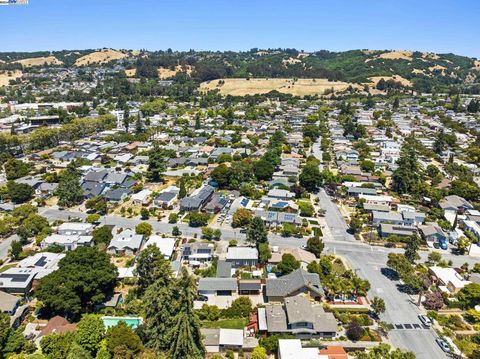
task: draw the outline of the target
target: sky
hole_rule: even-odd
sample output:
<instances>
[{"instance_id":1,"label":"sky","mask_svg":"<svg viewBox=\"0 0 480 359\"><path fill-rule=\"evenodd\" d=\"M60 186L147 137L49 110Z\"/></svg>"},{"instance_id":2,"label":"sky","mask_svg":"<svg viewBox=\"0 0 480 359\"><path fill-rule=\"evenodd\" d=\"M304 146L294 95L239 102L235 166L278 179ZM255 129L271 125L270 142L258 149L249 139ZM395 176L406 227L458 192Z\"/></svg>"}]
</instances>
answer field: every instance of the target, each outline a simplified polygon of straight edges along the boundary
<instances>
[{"instance_id":1,"label":"sky","mask_svg":"<svg viewBox=\"0 0 480 359\"><path fill-rule=\"evenodd\" d=\"M247 50L253 48L294 48L305 51L322 50L340 51L354 49L367 49L384 50L395 49L457 54L480 58L480 0L244 0L30 0L27 6L0 6L0 51L23 51L101 48L162 50L170 48L176 50Z\"/></svg>"}]
</instances>

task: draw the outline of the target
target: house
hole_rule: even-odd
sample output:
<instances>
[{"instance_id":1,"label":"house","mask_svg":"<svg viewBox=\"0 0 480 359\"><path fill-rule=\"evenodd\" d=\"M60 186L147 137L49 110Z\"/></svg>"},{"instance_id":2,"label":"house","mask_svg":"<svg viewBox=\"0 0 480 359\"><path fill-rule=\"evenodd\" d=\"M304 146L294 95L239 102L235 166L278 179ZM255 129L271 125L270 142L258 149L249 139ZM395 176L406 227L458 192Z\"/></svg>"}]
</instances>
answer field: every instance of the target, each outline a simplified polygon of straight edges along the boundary
<instances>
[{"instance_id":1,"label":"house","mask_svg":"<svg viewBox=\"0 0 480 359\"><path fill-rule=\"evenodd\" d=\"M383 223L387 223L401 225L403 224L403 218L402 214L394 212L390 212L372 211L372 223L376 225Z\"/></svg>"},{"instance_id":2,"label":"house","mask_svg":"<svg viewBox=\"0 0 480 359\"><path fill-rule=\"evenodd\" d=\"M360 200L364 200L366 204L384 205L390 207L392 202L392 197L387 195L375 195L361 194L358 196Z\"/></svg>"},{"instance_id":3,"label":"house","mask_svg":"<svg viewBox=\"0 0 480 359\"><path fill-rule=\"evenodd\" d=\"M127 188L120 187L118 188L112 189L105 193L105 199L110 202L118 202L122 201L127 198L130 194L131 190Z\"/></svg>"},{"instance_id":4,"label":"house","mask_svg":"<svg viewBox=\"0 0 480 359\"><path fill-rule=\"evenodd\" d=\"M462 214L465 210L470 209L474 209L474 207L467 201L462 197L455 195L450 195L442 199L439 203L440 208L446 211L456 212Z\"/></svg>"},{"instance_id":5,"label":"house","mask_svg":"<svg viewBox=\"0 0 480 359\"><path fill-rule=\"evenodd\" d=\"M68 332L75 331L77 327L77 324L72 324L62 317L57 315L49 320L45 327L42 328L39 334L35 340L39 342L41 338L50 334L54 333L58 334L62 334Z\"/></svg>"},{"instance_id":6,"label":"house","mask_svg":"<svg viewBox=\"0 0 480 359\"><path fill-rule=\"evenodd\" d=\"M216 277L221 278L231 278L232 276L232 264L229 262L224 261L226 260L218 260L217 264L216 273Z\"/></svg>"},{"instance_id":7,"label":"house","mask_svg":"<svg viewBox=\"0 0 480 359\"><path fill-rule=\"evenodd\" d=\"M258 262L258 250L254 247L229 247L227 251L226 257L226 261L231 263L233 268L257 266Z\"/></svg>"},{"instance_id":8,"label":"house","mask_svg":"<svg viewBox=\"0 0 480 359\"><path fill-rule=\"evenodd\" d=\"M440 226L439 226L435 223L430 224L422 225L418 226L419 231L423 239L427 242L433 242L437 243L442 240L446 240L447 236Z\"/></svg>"},{"instance_id":9,"label":"house","mask_svg":"<svg viewBox=\"0 0 480 359\"><path fill-rule=\"evenodd\" d=\"M302 269L297 269L291 273L278 278L268 278L266 281L266 297L269 302L283 302L284 298L302 293L310 295L311 298L319 299L325 295L320 283L319 275L315 273L309 273Z\"/></svg>"},{"instance_id":10,"label":"house","mask_svg":"<svg viewBox=\"0 0 480 359\"><path fill-rule=\"evenodd\" d=\"M464 220L463 222L464 230L469 232L472 236L476 238L480 241L480 225L476 222L472 220Z\"/></svg>"},{"instance_id":11,"label":"house","mask_svg":"<svg viewBox=\"0 0 480 359\"><path fill-rule=\"evenodd\" d=\"M245 337L244 331L240 329L210 328L202 328L201 331L204 345L207 353L217 353L229 350L240 351L238 350L247 351L252 351L258 344L258 339L254 337Z\"/></svg>"},{"instance_id":12,"label":"house","mask_svg":"<svg viewBox=\"0 0 480 359\"><path fill-rule=\"evenodd\" d=\"M283 304L269 304L265 306L265 311L268 334L292 334L300 338L334 338L337 333L338 324L333 314L325 312L321 304L312 305L308 298L301 295L289 297L284 298Z\"/></svg>"},{"instance_id":13,"label":"house","mask_svg":"<svg viewBox=\"0 0 480 359\"><path fill-rule=\"evenodd\" d=\"M261 293L262 288L262 284L260 279L240 279L238 282L238 288L239 294L246 295L257 295Z\"/></svg>"},{"instance_id":14,"label":"house","mask_svg":"<svg viewBox=\"0 0 480 359\"><path fill-rule=\"evenodd\" d=\"M71 234L73 235L52 234L43 239L40 245L42 249L46 249L53 246L60 246L62 249L67 251L74 250L78 247L85 246L93 246L94 243L92 235L83 235Z\"/></svg>"},{"instance_id":15,"label":"house","mask_svg":"<svg viewBox=\"0 0 480 359\"><path fill-rule=\"evenodd\" d=\"M0 291L0 313L4 313L10 316L10 326L13 328L17 328L28 313L29 311L29 307L27 304L23 305L20 305L20 298L11 294L7 293L3 291Z\"/></svg>"},{"instance_id":16,"label":"house","mask_svg":"<svg viewBox=\"0 0 480 359\"><path fill-rule=\"evenodd\" d=\"M28 295L32 287L34 277L37 275L37 271L35 269L27 268L10 268L0 274L0 290L11 294Z\"/></svg>"},{"instance_id":17,"label":"house","mask_svg":"<svg viewBox=\"0 0 480 359\"><path fill-rule=\"evenodd\" d=\"M209 201L212 196L214 192L214 188L210 185L206 185L200 189L200 190L188 197L183 198L180 202L180 209L183 211L198 211Z\"/></svg>"},{"instance_id":18,"label":"house","mask_svg":"<svg viewBox=\"0 0 480 359\"><path fill-rule=\"evenodd\" d=\"M89 223L71 222L65 222L67 223L63 223L58 227L57 232L60 235L74 235L83 236L90 235L92 232L94 227L93 225Z\"/></svg>"},{"instance_id":19,"label":"house","mask_svg":"<svg viewBox=\"0 0 480 359\"><path fill-rule=\"evenodd\" d=\"M312 253L307 251L300 248L284 248L279 251L281 252L272 253L271 257L268 261L269 264L276 265L281 262L283 255L288 253L293 255L297 261L299 261L302 267L305 271L307 266L311 262L316 260L316 256Z\"/></svg>"},{"instance_id":20,"label":"house","mask_svg":"<svg viewBox=\"0 0 480 359\"><path fill-rule=\"evenodd\" d=\"M319 357L319 351L317 347L302 347L301 339L278 339L278 359L327 359L324 357Z\"/></svg>"},{"instance_id":21,"label":"house","mask_svg":"<svg viewBox=\"0 0 480 359\"><path fill-rule=\"evenodd\" d=\"M287 190L274 188L276 189L272 189L268 192L267 196L271 198L275 198L281 200L289 200L293 198L295 198L295 193L292 192Z\"/></svg>"},{"instance_id":22,"label":"house","mask_svg":"<svg viewBox=\"0 0 480 359\"><path fill-rule=\"evenodd\" d=\"M355 187L351 186L353 187L348 187L347 192L348 195L351 196L357 197L361 194L366 195L375 195L377 194L377 190L375 188L361 187Z\"/></svg>"},{"instance_id":23,"label":"house","mask_svg":"<svg viewBox=\"0 0 480 359\"><path fill-rule=\"evenodd\" d=\"M204 295L211 295L226 296L226 295L230 296L238 292L237 281L235 278L200 278L198 285L198 293Z\"/></svg>"},{"instance_id":24,"label":"house","mask_svg":"<svg viewBox=\"0 0 480 359\"><path fill-rule=\"evenodd\" d=\"M159 235L152 235L146 243L144 247L145 248L146 248L151 245L153 245L157 247L163 255L165 259L166 259L170 260L174 252L174 251L176 240L175 238L158 236Z\"/></svg>"},{"instance_id":25,"label":"house","mask_svg":"<svg viewBox=\"0 0 480 359\"><path fill-rule=\"evenodd\" d=\"M192 265L198 265L205 262L211 261L213 257L214 249L214 245L211 243L207 243L195 242L193 243L188 243L183 245L181 255L182 260L186 260Z\"/></svg>"},{"instance_id":26,"label":"house","mask_svg":"<svg viewBox=\"0 0 480 359\"><path fill-rule=\"evenodd\" d=\"M228 199L218 194L213 194L213 195L206 205L204 206L203 210L207 213L217 213L221 211L228 203Z\"/></svg>"},{"instance_id":27,"label":"house","mask_svg":"<svg viewBox=\"0 0 480 359\"><path fill-rule=\"evenodd\" d=\"M320 357L327 357L324 359L348 359L349 357L347 353L343 347L341 346L328 346L319 350L319 353Z\"/></svg>"},{"instance_id":28,"label":"house","mask_svg":"<svg viewBox=\"0 0 480 359\"><path fill-rule=\"evenodd\" d=\"M127 229L120 233L115 235L112 239L106 251L110 254L121 255L125 255L132 256L136 254L142 246L144 237L139 234L135 234L133 230Z\"/></svg>"},{"instance_id":29,"label":"house","mask_svg":"<svg viewBox=\"0 0 480 359\"><path fill-rule=\"evenodd\" d=\"M391 235L394 235L402 237L415 235L417 232L417 228L413 226L398 225L386 223L381 223L379 229L380 235L383 239Z\"/></svg>"},{"instance_id":30,"label":"house","mask_svg":"<svg viewBox=\"0 0 480 359\"><path fill-rule=\"evenodd\" d=\"M467 280L454 269L452 268L445 268L437 266L433 266L428 268L435 281L438 285L439 289L444 292L450 294L455 294L459 292L462 288L471 283L469 280Z\"/></svg>"},{"instance_id":31,"label":"house","mask_svg":"<svg viewBox=\"0 0 480 359\"><path fill-rule=\"evenodd\" d=\"M150 195L151 195L152 191L148 190L149 189L145 189L138 192L139 193L135 193L131 196L132 202L133 204L138 205L143 205L148 203Z\"/></svg>"}]
</instances>

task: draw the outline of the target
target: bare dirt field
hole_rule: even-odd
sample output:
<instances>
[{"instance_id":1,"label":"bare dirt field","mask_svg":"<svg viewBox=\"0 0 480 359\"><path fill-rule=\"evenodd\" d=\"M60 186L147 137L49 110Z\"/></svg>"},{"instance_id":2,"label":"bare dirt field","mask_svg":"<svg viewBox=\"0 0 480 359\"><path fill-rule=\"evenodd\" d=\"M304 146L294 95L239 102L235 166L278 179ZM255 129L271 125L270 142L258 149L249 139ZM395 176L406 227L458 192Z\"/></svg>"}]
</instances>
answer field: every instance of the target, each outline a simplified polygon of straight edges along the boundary
<instances>
[{"instance_id":1,"label":"bare dirt field","mask_svg":"<svg viewBox=\"0 0 480 359\"><path fill-rule=\"evenodd\" d=\"M26 67L39 66L43 66L44 64L51 65L61 65L64 63L56 58L57 57L51 56L46 57L30 58L15 61L15 63L19 63Z\"/></svg>"},{"instance_id":2,"label":"bare dirt field","mask_svg":"<svg viewBox=\"0 0 480 359\"><path fill-rule=\"evenodd\" d=\"M402 83L402 85L407 86L411 86L412 84L410 81L398 75L394 75L392 76L383 76L369 77L369 80L376 86L381 79L383 79L386 81L393 79L394 81Z\"/></svg>"},{"instance_id":3,"label":"bare dirt field","mask_svg":"<svg viewBox=\"0 0 480 359\"><path fill-rule=\"evenodd\" d=\"M442 75L444 76L445 74L446 67L440 65L437 65L429 67L429 71L432 72L436 70L441 70Z\"/></svg>"},{"instance_id":4,"label":"bare dirt field","mask_svg":"<svg viewBox=\"0 0 480 359\"><path fill-rule=\"evenodd\" d=\"M128 69L124 71L126 72L125 73L127 77L135 77L136 75L136 69Z\"/></svg>"},{"instance_id":5,"label":"bare dirt field","mask_svg":"<svg viewBox=\"0 0 480 359\"><path fill-rule=\"evenodd\" d=\"M480 61L476 61L475 60L474 65L476 69L480 69Z\"/></svg>"},{"instance_id":6,"label":"bare dirt field","mask_svg":"<svg viewBox=\"0 0 480 359\"><path fill-rule=\"evenodd\" d=\"M208 91L218 89L222 95L226 95L241 96L259 94L264 94L274 90L287 94L291 94L296 96L317 95L323 95L326 90L334 89L334 91L341 91L346 89L351 85L355 87L360 85L337 81L336 82L325 79L273 79L257 78L255 79L233 79L215 80L204 82L199 86L202 91Z\"/></svg>"},{"instance_id":7,"label":"bare dirt field","mask_svg":"<svg viewBox=\"0 0 480 359\"><path fill-rule=\"evenodd\" d=\"M120 51L109 49L102 49L102 50L94 52L79 58L75 61L75 66L79 66L91 64L98 64L107 63L111 61L118 60L129 56L128 54Z\"/></svg>"},{"instance_id":8,"label":"bare dirt field","mask_svg":"<svg viewBox=\"0 0 480 359\"><path fill-rule=\"evenodd\" d=\"M177 72L184 72L190 75L193 71L193 67L188 65L185 67L183 67L179 65L177 65L174 70L167 68L160 67L158 70L158 77L161 79L166 79L175 76Z\"/></svg>"},{"instance_id":9,"label":"bare dirt field","mask_svg":"<svg viewBox=\"0 0 480 359\"><path fill-rule=\"evenodd\" d=\"M384 53L383 53L378 56L378 58L387 59L392 59L390 60L399 59L412 60L412 55L414 54L410 51L392 51Z\"/></svg>"},{"instance_id":10,"label":"bare dirt field","mask_svg":"<svg viewBox=\"0 0 480 359\"><path fill-rule=\"evenodd\" d=\"M22 76L22 71L8 71L4 72L0 72L0 86L5 86L9 85L9 81L12 80L14 80Z\"/></svg>"}]
</instances>

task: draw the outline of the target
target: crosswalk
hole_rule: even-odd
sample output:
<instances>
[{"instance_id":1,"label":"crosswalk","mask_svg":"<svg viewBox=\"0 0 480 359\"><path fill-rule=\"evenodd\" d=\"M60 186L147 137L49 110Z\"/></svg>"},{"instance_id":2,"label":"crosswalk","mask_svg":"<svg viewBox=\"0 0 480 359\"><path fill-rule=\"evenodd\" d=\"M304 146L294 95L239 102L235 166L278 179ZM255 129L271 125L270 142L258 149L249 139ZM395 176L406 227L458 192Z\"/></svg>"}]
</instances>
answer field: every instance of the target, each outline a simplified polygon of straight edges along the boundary
<instances>
[{"instance_id":1,"label":"crosswalk","mask_svg":"<svg viewBox=\"0 0 480 359\"><path fill-rule=\"evenodd\" d=\"M402 324L404 323L400 324L392 324L393 327L392 330L427 330L431 328L423 324L414 323L410 323Z\"/></svg>"}]
</instances>

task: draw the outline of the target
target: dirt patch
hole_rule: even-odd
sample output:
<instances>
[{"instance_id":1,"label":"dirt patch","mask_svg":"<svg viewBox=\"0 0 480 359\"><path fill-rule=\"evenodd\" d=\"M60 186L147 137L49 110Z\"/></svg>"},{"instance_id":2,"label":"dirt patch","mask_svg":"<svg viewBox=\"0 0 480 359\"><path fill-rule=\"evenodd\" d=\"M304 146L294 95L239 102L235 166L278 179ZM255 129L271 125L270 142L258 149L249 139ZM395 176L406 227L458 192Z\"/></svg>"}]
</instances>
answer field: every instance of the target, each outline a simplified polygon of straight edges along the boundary
<instances>
[{"instance_id":1,"label":"dirt patch","mask_svg":"<svg viewBox=\"0 0 480 359\"><path fill-rule=\"evenodd\" d=\"M422 53L422 58L427 59L435 60L439 59L439 56L437 54L431 53Z\"/></svg>"},{"instance_id":2,"label":"dirt patch","mask_svg":"<svg viewBox=\"0 0 480 359\"><path fill-rule=\"evenodd\" d=\"M474 66L476 69L480 69L480 61L474 61Z\"/></svg>"},{"instance_id":3,"label":"dirt patch","mask_svg":"<svg viewBox=\"0 0 480 359\"><path fill-rule=\"evenodd\" d=\"M166 79L175 76L177 72L183 72L189 75L193 72L193 67L189 65L184 66L178 65L177 65L174 70L167 68L160 67L158 70L158 77L161 79Z\"/></svg>"},{"instance_id":4,"label":"dirt patch","mask_svg":"<svg viewBox=\"0 0 480 359\"><path fill-rule=\"evenodd\" d=\"M383 53L378 56L378 58L387 59L393 60L398 59L412 60L412 55L414 54L410 51L391 51L389 52Z\"/></svg>"},{"instance_id":5,"label":"dirt patch","mask_svg":"<svg viewBox=\"0 0 480 359\"><path fill-rule=\"evenodd\" d=\"M408 80L398 75L394 75L392 76L382 76L370 77L369 79L374 86L376 86L381 79L384 79L385 81L392 80L402 83L402 85L407 86L412 86L412 83Z\"/></svg>"},{"instance_id":6,"label":"dirt patch","mask_svg":"<svg viewBox=\"0 0 480 359\"><path fill-rule=\"evenodd\" d=\"M0 87L3 86L8 86L10 80L14 80L22 76L22 71L16 70L18 71L10 71L0 72Z\"/></svg>"},{"instance_id":7,"label":"dirt patch","mask_svg":"<svg viewBox=\"0 0 480 359\"><path fill-rule=\"evenodd\" d=\"M427 76L432 76L430 75L425 73L425 71L420 69L413 69L412 72L414 74L419 74Z\"/></svg>"},{"instance_id":8,"label":"dirt patch","mask_svg":"<svg viewBox=\"0 0 480 359\"><path fill-rule=\"evenodd\" d=\"M102 50L94 52L79 58L75 61L75 66L81 66L91 64L100 64L107 63L112 61L121 59L129 56L129 54L120 51L109 49L102 49Z\"/></svg>"},{"instance_id":9,"label":"dirt patch","mask_svg":"<svg viewBox=\"0 0 480 359\"><path fill-rule=\"evenodd\" d=\"M43 66L44 64L51 65L61 65L64 63L56 58L57 57L51 56L46 57L30 58L14 61L15 63L19 63L26 67L39 66Z\"/></svg>"},{"instance_id":10,"label":"dirt patch","mask_svg":"<svg viewBox=\"0 0 480 359\"><path fill-rule=\"evenodd\" d=\"M291 94L296 96L317 95L323 95L326 90L342 91L346 89L351 85L354 87L360 88L358 84L353 84L337 81L329 81L326 79L300 79L296 80L290 79L260 79L233 79L215 80L203 82L200 87L201 91L219 90L221 94L226 95L241 96L257 94L264 94L275 90L287 94Z\"/></svg>"},{"instance_id":11,"label":"dirt patch","mask_svg":"<svg viewBox=\"0 0 480 359\"><path fill-rule=\"evenodd\" d=\"M302 62L301 61L301 60L297 58L293 58L291 57L287 59L283 59L282 61L283 65L287 67L288 65L292 65L298 63Z\"/></svg>"},{"instance_id":12,"label":"dirt patch","mask_svg":"<svg viewBox=\"0 0 480 359\"><path fill-rule=\"evenodd\" d=\"M436 70L440 70L443 77L444 75L445 77L445 73L446 67L439 65L434 65L436 66L432 66L428 68L430 72L432 72Z\"/></svg>"},{"instance_id":13,"label":"dirt patch","mask_svg":"<svg viewBox=\"0 0 480 359\"><path fill-rule=\"evenodd\" d=\"M126 72L125 73L127 77L135 77L136 75L136 69L128 69L124 71Z\"/></svg>"}]
</instances>

